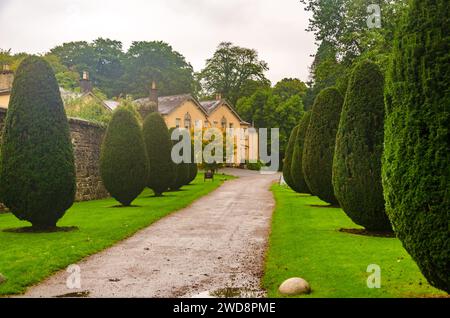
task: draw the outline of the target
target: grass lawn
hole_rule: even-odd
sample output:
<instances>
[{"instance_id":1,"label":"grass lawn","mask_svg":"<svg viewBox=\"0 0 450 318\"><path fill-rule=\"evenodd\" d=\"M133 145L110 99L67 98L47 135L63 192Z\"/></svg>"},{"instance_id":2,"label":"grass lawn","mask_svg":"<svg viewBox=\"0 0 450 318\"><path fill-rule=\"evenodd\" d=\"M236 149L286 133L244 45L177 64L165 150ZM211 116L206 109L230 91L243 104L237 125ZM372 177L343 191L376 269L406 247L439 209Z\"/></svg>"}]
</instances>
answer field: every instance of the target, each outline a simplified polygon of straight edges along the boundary
<instances>
[{"instance_id":1,"label":"grass lawn","mask_svg":"<svg viewBox=\"0 0 450 318\"><path fill-rule=\"evenodd\" d=\"M0 214L0 272L7 278L6 282L0 285L0 295L23 293L27 287L41 281L53 273L79 261L83 258L111 246L115 243L126 238L172 212L184 208L200 197L206 195L220 186L224 181L233 178L229 176L216 175L215 181L203 181L203 174L199 174L194 182L190 185L183 187L182 191L167 193L163 198L155 198L150 190L146 190L132 203L138 207L120 208L115 207L118 203L112 199L75 203L58 223L58 226L77 226L79 230L71 232L65 232L38 234L3 232L7 229L29 226L28 222L19 221L11 214Z\"/></svg>"},{"instance_id":2,"label":"grass lawn","mask_svg":"<svg viewBox=\"0 0 450 318\"><path fill-rule=\"evenodd\" d=\"M360 228L351 221L340 208L332 208L312 207L311 205L327 205L315 197L298 194L284 186L274 185L272 189L276 200L276 209L274 213L269 249L266 257L265 274L263 281L263 286L268 292L268 297L282 297L278 292L279 285L286 279L293 277L302 277L309 282L313 291L310 295L301 297L335 298L354 297L383 297L387 298L396 297L428 297L443 296L447 294L431 287L427 282L412 259L403 248L400 241L395 238L370 237L343 233L337 231L342 228ZM366 282L370 274L366 272L369 264L378 264L381 268L381 289L369 289Z\"/></svg>"}]
</instances>

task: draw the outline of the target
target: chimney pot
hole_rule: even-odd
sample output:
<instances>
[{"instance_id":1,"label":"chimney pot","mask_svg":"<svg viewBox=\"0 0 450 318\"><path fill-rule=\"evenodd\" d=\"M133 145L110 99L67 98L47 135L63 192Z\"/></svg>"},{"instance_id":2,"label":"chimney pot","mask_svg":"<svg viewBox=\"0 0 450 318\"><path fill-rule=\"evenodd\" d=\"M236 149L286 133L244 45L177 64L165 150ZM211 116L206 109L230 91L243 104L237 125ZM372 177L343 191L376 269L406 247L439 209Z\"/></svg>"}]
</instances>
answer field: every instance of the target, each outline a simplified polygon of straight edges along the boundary
<instances>
[{"instance_id":1,"label":"chimney pot","mask_svg":"<svg viewBox=\"0 0 450 318\"><path fill-rule=\"evenodd\" d=\"M150 93L149 97L149 101L154 104L153 107L154 107L153 111L158 111L158 91L157 86L155 81L152 81Z\"/></svg>"},{"instance_id":2,"label":"chimney pot","mask_svg":"<svg viewBox=\"0 0 450 318\"><path fill-rule=\"evenodd\" d=\"M82 79L80 81L80 86L82 93L86 93L91 92L93 88L92 85L92 84L89 79L89 72L87 71L83 71L82 75Z\"/></svg>"}]
</instances>

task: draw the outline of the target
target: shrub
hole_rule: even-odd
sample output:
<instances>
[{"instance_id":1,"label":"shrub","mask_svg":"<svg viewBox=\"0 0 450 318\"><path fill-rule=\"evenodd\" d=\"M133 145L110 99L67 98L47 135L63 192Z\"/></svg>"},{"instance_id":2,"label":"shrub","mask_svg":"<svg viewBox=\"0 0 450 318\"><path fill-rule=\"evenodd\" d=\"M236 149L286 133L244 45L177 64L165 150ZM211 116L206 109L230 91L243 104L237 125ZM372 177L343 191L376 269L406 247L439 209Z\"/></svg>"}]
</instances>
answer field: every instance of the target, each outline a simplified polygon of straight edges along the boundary
<instances>
[{"instance_id":1,"label":"shrub","mask_svg":"<svg viewBox=\"0 0 450 318\"><path fill-rule=\"evenodd\" d=\"M110 122L102 145L100 161L100 169L103 182L110 195L125 206L129 206L132 202L142 191L146 186L148 171L148 162L143 139L141 128L135 115L128 108L120 107L114 112Z\"/></svg>"},{"instance_id":2,"label":"shrub","mask_svg":"<svg viewBox=\"0 0 450 318\"><path fill-rule=\"evenodd\" d=\"M295 190L295 185L291 175L291 163L294 147L299 126L298 125L293 128L288 143L286 147L285 156L283 164L283 177L286 183L291 189Z\"/></svg>"},{"instance_id":3,"label":"shrub","mask_svg":"<svg viewBox=\"0 0 450 318\"><path fill-rule=\"evenodd\" d=\"M100 98L99 99L88 96L84 96L82 97L72 98L68 98L65 102L65 108L67 116L72 117L84 119L93 122L101 124L107 125L111 119L111 112L105 108Z\"/></svg>"},{"instance_id":4,"label":"shrub","mask_svg":"<svg viewBox=\"0 0 450 318\"><path fill-rule=\"evenodd\" d=\"M304 113L300 122L294 147L293 155L291 165L291 176L294 186L296 192L303 193L311 193L306 183L302 169L302 158L303 154L304 142L306 134L309 124L311 116L311 111Z\"/></svg>"},{"instance_id":5,"label":"shrub","mask_svg":"<svg viewBox=\"0 0 450 318\"><path fill-rule=\"evenodd\" d=\"M321 91L316 98L313 107L310 122L307 131L304 144L302 167L306 182L312 194L319 197L320 199L333 205L337 205L338 201L335 197L332 184L332 167L335 145L336 135L339 123L340 114L343 102L343 98L339 91L335 88L328 88Z\"/></svg>"},{"instance_id":6,"label":"shrub","mask_svg":"<svg viewBox=\"0 0 450 318\"><path fill-rule=\"evenodd\" d=\"M40 57L33 56L24 59L17 70L5 123L0 168L0 189L2 201L17 218L31 222L34 228L50 228L55 227L57 222L72 205L74 200L76 188L74 159L68 123L56 78L49 64Z\"/></svg>"},{"instance_id":7,"label":"shrub","mask_svg":"<svg viewBox=\"0 0 450 318\"><path fill-rule=\"evenodd\" d=\"M259 159L257 162L251 162L247 161L246 164L247 169L255 171L260 171L261 169L264 165Z\"/></svg>"},{"instance_id":8,"label":"shrub","mask_svg":"<svg viewBox=\"0 0 450 318\"><path fill-rule=\"evenodd\" d=\"M342 209L353 221L369 230L379 231L391 230L391 224L385 212L385 204L381 182L381 158L383 150L384 126L384 79L379 67L375 64L369 61L358 64L353 70L346 95L336 138L336 145L333 166L333 182L334 192Z\"/></svg>"},{"instance_id":9,"label":"shrub","mask_svg":"<svg viewBox=\"0 0 450 318\"><path fill-rule=\"evenodd\" d=\"M174 178L174 169L171 157L172 142L171 141L168 129L164 120L159 113L154 112L148 115L145 119L143 125L143 132L149 163L149 175L147 183L147 186L153 190L156 196L161 196L163 192L167 191Z\"/></svg>"},{"instance_id":10,"label":"shrub","mask_svg":"<svg viewBox=\"0 0 450 318\"><path fill-rule=\"evenodd\" d=\"M182 162L178 164L177 164L172 161L171 160L171 164L174 170L174 174L172 180L172 181L169 186L170 190L175 191L179 190L181 187L187 184L189 179L190 173L190 165L191 164ZM172 141L172 145L174 145L178 143L181 139L181 136L179 140ZM173 134L171 133L177 128L171 128L169 131L169 135ZM181 156L184 153L180 153Z\"/></svg>"},{"instance_id":11,"label":"shrub","mask_svg":"<svg viewBox=\"0 0 450 318\"><path fill-rule=\"evenodd\" d=\"M409 10L402 21L395 39L392 60L386 83L386 92L385 147L382 169L382 179L386 204L386 211L400 240L416 262L424 275L432 285L449 292L450 286L448 271L450 244L448 228L450 205L450 146L449 142L450 116L450 79L450 36L448 30L449 5L447 0L415 0L410 2Z\"/></svg>"}]
</instances>

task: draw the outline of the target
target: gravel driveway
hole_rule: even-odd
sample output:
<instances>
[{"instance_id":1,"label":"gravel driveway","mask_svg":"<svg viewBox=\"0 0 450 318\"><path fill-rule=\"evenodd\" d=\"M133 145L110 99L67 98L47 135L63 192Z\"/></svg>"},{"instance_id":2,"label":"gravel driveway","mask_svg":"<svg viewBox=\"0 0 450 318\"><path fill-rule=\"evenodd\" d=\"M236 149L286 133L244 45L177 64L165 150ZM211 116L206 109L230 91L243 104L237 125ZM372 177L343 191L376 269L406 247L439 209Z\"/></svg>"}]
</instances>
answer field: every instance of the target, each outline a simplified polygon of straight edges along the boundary
<instances>
[{"instance_id":1,"label":"gravel driveway","mask_svg":"<svg viewBox=\"0 0 450 318\"><path fill-rule=\"evenodd\" d=\"M218 296L263 297L265 292L260 288L260 279L263 273L264 259L274 202L269 188L272 182L278 179L280 175L261 175L255 172L235 169L224 169L225 173L239 176L240 178L224 183L220 188L195 202L190 206L166 217L131 237L102 252L89 257L78 263L81 270L81 290L67 289L66 282L69 274L65 271L61 271L40 284L29 289L24 297L46 297L76 295L72 293L90 297L197 297Z\"/></svg>"}]
</instances>

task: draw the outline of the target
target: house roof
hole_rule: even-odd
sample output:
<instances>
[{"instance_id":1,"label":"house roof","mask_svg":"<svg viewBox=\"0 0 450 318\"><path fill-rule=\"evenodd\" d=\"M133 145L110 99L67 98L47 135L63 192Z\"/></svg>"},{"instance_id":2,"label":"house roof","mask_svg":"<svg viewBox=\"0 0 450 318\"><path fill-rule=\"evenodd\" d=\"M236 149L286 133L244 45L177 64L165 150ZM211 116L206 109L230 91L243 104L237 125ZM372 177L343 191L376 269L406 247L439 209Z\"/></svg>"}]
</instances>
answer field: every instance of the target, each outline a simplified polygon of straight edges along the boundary
<instances>
[{"instance_id":1,"label":"house roof","mask_svg":"<svg viewBox=\"0 0 450 318\"><path fill-rule=\"evenodd\" d=\"M0 89L0 95L9 95L11 93L11 89Z\"/></svg>"},{"instance_id":2,"label":"house roof","mask_svg":"<svg viewBox=\"0 0 450 318\"><path fill-rule=\"evenodd\" d=\"M212 114L218 108L223 105L229 108L232 113L237 117L241 124L248 125L250 125L250 123L244 121L231 105L224 99L223 99L218 100L204 101L200 102L200 103L205 110L207 111L208 115Z\"/></svg>"},{"instance_id":3,"label":"house roof","mask_svg":"<svg viewBox=\"0 0 450 318\"><path fill-rule=\"evenodd\" d=\"M207 116L207 112L197 100L190 94L179 94L181 95L163 96L158 98L158 108L159 112L163 115L168 115L177 108L187 101L191 101ZM149 98L142 98L134 101L134 102L140 105L146 104L151 102Z\"/></svg>"},{"instance_id":4,"label":"house roof","mask_svg":"<svg viewBox=\"0 0 450 318\"><path fill-rule=\"evenodd\" d=\"M103 103L112 111L114 111L120 104L120 102L113 100L104 100Z\"/></svg>"}]
</instances>

